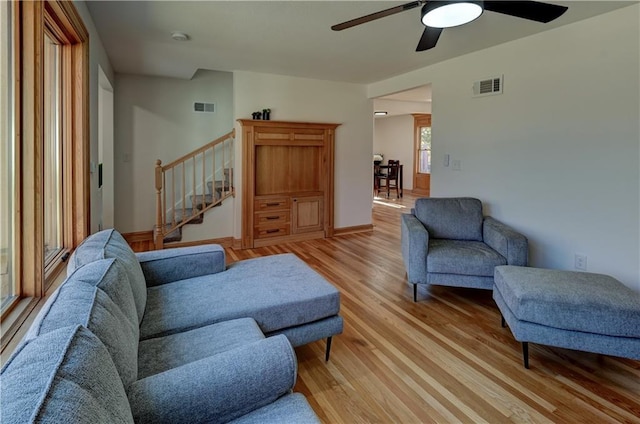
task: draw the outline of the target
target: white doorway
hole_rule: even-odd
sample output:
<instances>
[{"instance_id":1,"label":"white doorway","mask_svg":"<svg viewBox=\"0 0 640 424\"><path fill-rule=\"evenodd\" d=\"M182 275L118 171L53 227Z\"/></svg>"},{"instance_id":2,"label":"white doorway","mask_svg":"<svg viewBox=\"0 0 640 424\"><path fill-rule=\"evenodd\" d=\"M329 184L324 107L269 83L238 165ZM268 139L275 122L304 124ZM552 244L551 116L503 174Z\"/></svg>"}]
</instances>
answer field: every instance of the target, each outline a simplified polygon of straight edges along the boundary
<instances>
[{"instance_id":1,"label":"white doorway","mask_svg":"<svg viewBox=\"0 0 640 424\"><path fill-rule=\"evenodd\" d=\"M416 170L419 163L416 159L414 115L431 114L431 84L426 84L412 89L384 96L374 99L374 112L386 112L387 115L375 116L374 121L373 153L382 155L385 165L389 159L399 160L403 167L403 189L412 193L414 189Z\"/></svg>"}]
</instances>

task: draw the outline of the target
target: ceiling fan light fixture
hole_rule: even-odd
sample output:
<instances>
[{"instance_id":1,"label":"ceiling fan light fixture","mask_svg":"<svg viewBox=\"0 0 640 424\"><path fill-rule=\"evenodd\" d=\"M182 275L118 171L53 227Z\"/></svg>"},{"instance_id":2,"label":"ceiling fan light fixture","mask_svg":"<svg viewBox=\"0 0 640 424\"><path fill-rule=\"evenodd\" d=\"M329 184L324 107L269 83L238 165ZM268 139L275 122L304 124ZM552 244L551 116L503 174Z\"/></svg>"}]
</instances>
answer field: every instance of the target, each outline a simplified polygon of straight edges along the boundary
<instances>
[{"instance_id":1,"label":"ceiling fan light fixture","mask_svg":"<svg viewBox=\"0 0 640 424\"><path fill-rule=\"evenodd\" d=\"M462 25L470 22L478 18L483 12L483 2L479 1L429 1L422 7L422 23L428 27L441 28L447 28Z\"/></svg>"}]
</instances>

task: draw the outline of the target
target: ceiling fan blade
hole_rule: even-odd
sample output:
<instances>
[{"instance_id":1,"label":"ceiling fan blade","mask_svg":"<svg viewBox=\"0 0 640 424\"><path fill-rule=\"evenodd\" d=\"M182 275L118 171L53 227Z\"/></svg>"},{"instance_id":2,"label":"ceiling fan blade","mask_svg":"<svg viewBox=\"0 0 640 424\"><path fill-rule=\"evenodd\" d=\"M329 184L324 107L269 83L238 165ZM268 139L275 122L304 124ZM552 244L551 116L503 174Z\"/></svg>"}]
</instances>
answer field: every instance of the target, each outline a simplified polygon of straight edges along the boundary
<instances>
[{"instance_id":1,"label":"ceiling fan blade","mask_svg":"<svg viewBox=\"0 0 640 424\"><path fill-rule=\"evenodd\" d=\"M490 11L526 19L544 23L547 23L556 19L562 15L568 8L568 7L553 4L534 1L484 1L484 9Z\"/></svg>"},{"instance_id":2,"label":"ceiling fan blade","mask_svg":"<svg viewBox=\"0 0 640 424\"><path fill-rule=\"evenodd\" d=\"M426 26L417 47L416 46L416 51L424 51L432 48L436 45L442 31L442 28L430 27Z\"/></svg>"},{"instance_id":3,"label":"ceiling fan blade","mask_svg":"<svg viewBox=\"0 0 640 424\"><path fill-rule=\"evenodd\" d=\"M412 2L397 6L377 12L341 23L332 26L331 29L335 31L339 31L388 16L402 12L408 10L415 8L421 5L425 1L412 1Z\"/></svg>"}]
</instances>

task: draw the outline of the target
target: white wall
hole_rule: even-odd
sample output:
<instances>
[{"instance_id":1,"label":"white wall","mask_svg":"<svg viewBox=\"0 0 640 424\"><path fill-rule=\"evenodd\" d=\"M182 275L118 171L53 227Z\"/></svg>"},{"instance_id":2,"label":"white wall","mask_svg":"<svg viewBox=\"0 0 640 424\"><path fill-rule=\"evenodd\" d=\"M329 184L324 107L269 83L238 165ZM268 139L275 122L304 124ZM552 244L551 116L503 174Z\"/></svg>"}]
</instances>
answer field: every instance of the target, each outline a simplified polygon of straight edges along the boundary
<instances>
[{"instance_id":1,"label":"white wall","mask_svg":"<svg viewBox=\"0 0 640 424\"><path fill-rule=\"evenodd\" d=\"M115 183L115 227L122 232L152 231L155 219L154 165L157 159L168 163L225 134L233 128L233 75L227 72L207 71L202 70L197 72L191 80L117 74L115 88ZM201 239L230 236L233 223L231 214L216 214L216 221L205 219L204 224L196 226ZM194 112L194 102L215 103L215 113Z\"/></svg>"},{"instance_id":2,"label":"white wall","mask_svg":"<svg viewBox=\"0 0 640 424\"><path fill-rule=\"evenodd\" d=\"M521 230L530 239L530 263L534 266L573 270L575 252L588 255L588 271L611 274L628 286L640 291L640 83L640 6L636 4L607 14L464 56L368 86L370 98L427 83L433 83L433 143L434 163L430 189L434 196L476 196L484 201L486 212ZM473 99L469 90L472 80L504 73L504 94ZM461 171L445 168L441 160L444 153L461 162Z\"/></svg>"},{"instance_id":3,"label":"white wall","mask_svg":"<svg viewBox=\"0 0 640 424\"><path fill-rule=\"evenodd\" d=\"M413 189L413 185L412 170L413 166L414 124L414 117L411 115L398 115L394 116L375 118L373 152L383 154L385 165L389 159L399 160L403 167L403 188L409 190Z\"/></svg>"},{"instance_id":4,"label":"white wall","mask_svg":"<svg viewBox=\"0 0 640 424\"><path fill-rule=\"evenodd\" d=\"M98 120L99 66L103 71L105 76L113 86L114 74L106 52L84 1L74 0L74 4L89 34L89 50L90 97L89 101L90 121L90 161L93 166L93 171L90 180L90 227L92 233L97 231L102 213L102 206L98 189L98 174L97 170L98 158Z\"/></svg>"},{"instance_id":5,"label":"white wall","mask_svg":"<svg viewBox=\"0 0 640 424\"><path fill-rule=\"evenodd\" d=\"M247 72L234 72L234 101L235 117L249 119L254 111L271 108L271 120L341 123L336 131L335 152L335 227L340 228L371 224L372 187L372 173L373 117L372 101L366 97L366 86L357 84L333 82L311 79ZM241 238L241 218L240 202L236 202L236 219L234 237ZM237 142L237 175L240 175L241 147ZM237 125L237 134L241 135L241 127Z\"/></svg>"}]
</instances>

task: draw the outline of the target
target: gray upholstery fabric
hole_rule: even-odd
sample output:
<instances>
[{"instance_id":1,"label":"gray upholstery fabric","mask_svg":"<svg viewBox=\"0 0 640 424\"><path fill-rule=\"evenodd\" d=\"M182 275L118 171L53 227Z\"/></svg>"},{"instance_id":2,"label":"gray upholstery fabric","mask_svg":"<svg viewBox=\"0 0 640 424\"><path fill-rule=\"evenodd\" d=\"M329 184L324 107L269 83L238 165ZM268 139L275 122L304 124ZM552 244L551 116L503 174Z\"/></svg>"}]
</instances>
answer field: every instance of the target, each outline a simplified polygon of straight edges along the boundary
<instances>
[{"instance_id":1,"label":"gray upholstery fabric","mask_svg":"<svg viewBox=\"0 0 640 424\"><path fill-rule=\"evenodd\" d=\"M141 322L143 317L146 303L147 288L142 270L136 256L124 238L115 229L110 229L101 231L90 236L83 241L74 252L70 258L67 267L67 274L70 275L74 270L83 265L100 259L115 258L120 262L128 277L131 286L138 315L138 321Z\"/></svg>"},{"instance_id":2,"label":"gray upholstery fabric","mask_svg":"<svg viewBox=\"0 0 640 424\"><path fill-rule=\"evenodd\" d=\"M135 254L139 261L148 287L159 285L171 282L220 272L225 270L225 254L223 246L212 244L207 245L179 248L152 251Z\"/></svg>"},{"instance_id":3,"label":"gray upholstery fabric","mask_svg":"<svg viewBox=\"0 0 640 424\"><path fill-rule=\"evenodd\" d=\"M109 354L98 338L82 326L74 326L53 331L25 343L19 348L5 365L0 373L0 423L17 423L134 423L124 388Z\"/></svg>"},{"instance_id":4,"label":"gray upholstery fabric","mask_svg":"<svg viewBox=\"0 0 640 424\"><path fill-rule=\"evenodd\" d=\"M226 321L188 331L142 341L139 346L138 355L138 378L140 379L208 357L244 345L263 339L263 334L253 319L248 318Z\"/></svg>"},{"instance_id":5,"label":"gray upholstery fabric","mask_svg":"<svg viewBox=\"0 0 640 424\"><path fill-rule=\"evenodd\" d=\"M495 286L502 296L506 304L518 320L530 322L561 329L586 332L611 336L640 338L640 294L635 292L610 276L592 273L508 266L495 268Z\"/></svg>"},{"instance_id":6,"label":"gray upholstery fabric","mask_svg":"<svg viewBox=\"0 0 640 424\"><path fill-rule=\"evenodd\" d=\"M521 342L529 342L558 347L640 360L640 338L605 335L564 329L534 323L520 320L513 314L499 290L495 289L493 293L493 297L514 336L515 339Z\"/></svg>"},{"instance_id":7,"label":"gray upholstery fabric","mask_svg":"<svg viewBox=\"0 0 640 424\"><path fill-rule=\"evenodd\" d=\"M506 259L488 246L482 242L453 240L434 239L430 241L427 259L427 271L430 273L453 274L483 276L493 277L495 266L506 265Z\"/></svg>"},{"instance_id":8,"label":"gray upholstery fabric","mask_svg":"<svg viewBox=\"0 0 640 424\"><path fill-rule=\"evenodd\" d=\"M490 217L486 217L483 224L483 242L496 251L506 259L506 264L518 266L526 266L528 262L528 242L527 238L512 229L506 225Z\"/></svg>"},{"instance_id":9,"label":"gray upholstery fabric","mask_svg":"<svg viewBox=\"0 0 640 424\"><path fill-rule=\"evenodd\" d=\"M407 272L407 281L411 284L433 284L472 288L493 289L494 266L510 264L526 265L528 257L528 243L526 238L506 225L490 217L482 218L482 205L478 199L468 198L426 198L416 200L416 205L411 214L404 214L401 218L401 244L403 261Z\"/></svg>"},{"instance_id":10,"label":"gray upholstery fabric","mask_svg":"<svg viewBox=\"0 0 640 424\"><path fill-rule=\"evenodd\" d=\"M483 241L482 226L483 220L482 205L480 200L472 198L421 198L416 200L415 207L415 215L421 221L428 231L431 238L462 240Z\"/></svg>"},{"instance_id":11,"label":"gray upholstery fabric","mask_svg":"<svg viewBox=\"0 0 640 424\"><path fill-rule=\"evenodd\" d=\"M56 292L55 301L43 309L30 329L27 337L30 339L57 329L70 326L81 325L87 328L99 338L105 345L126 387L136 380L138 372L137 361L139 330L136 321L132 322L111 299L106 293L99 288L84 281L90 275L94 275L98 278L103 277L115 268L113 260L102 260L80 267Z\"/></svg>"},{"instance_id":12,"label":"gray upholstery fabric","mask_svg":"<svg viewBox=\"0 0 640 424\"><path fill-rule=\"evenodd\" d=\"M294 347L301 346L324 338L342 333L343 329L343 318L338 315L306 324L275 331L265 335L269 337L280 334L285 335Z\"/></svg>"},{"instance_id":13,"label":"gray upholstery fabric","mask_svg":"<svg viewBox=\"0 0 640 424\"><path fill-rule=\"evenodd\" d=\"M438 285L455 287L472 288L492 290L494 285L493 277L483 276L476 276L453 274L447 274L429 273L427 276L427 283L431 285Z\"/></svg>"},{"instance_id":14,"label":"gray upholstery fabric","mask_svg":"<svg viewBox=\"0 0 640 424\"><path fill-rule=\"evenodd\" d=\"M404 213L401 217L401 247L403 260L407 274L408 280L411 283L427 284L427 259L429 240L429 234L423 224L413 215Z\"/></svg>"},{"instance_id":15,"label":"gray upholstery fabric","mask_svg":"<svg viewBox=\"0 0 640 424\"><path fill-rule=\"evenodd\" d=\"M141 339L163 336L231 319L250 317L256 320L262 331L266 333L315 321L339 314L340 298L337 289L293 254L283 254L246 260L234 263L224 272L180 281L149 288L148 295L147 311L140 327Z\"/></svg>"},{"instance_id":16,"label":"gray upholstery fabric","mask_svg":"<svg viewBox=\"0 0 640 424\"><path fill-rule=\"evenodd\" d=\"M274 402L230 422L230 424L280 424L284 423L307 424L320 424L321 421L317 417L304 396L298 393L294 393L284 396Z\"/></svg>"},{"instance_id":17,"label":"gray upholstery fabric","mask_svg":"<svg viewBox=\"0 0 640 424\"><path fill-rule=\"evenodd\" d=\"M224 423L270 403L289 392L295 384L297 364L293 349L285 336L275 336L246 345L139 380L130 386L128 394L134 418L137 423L170 423L175 424L186 423Z\"/></svg>"}]
</instances>

